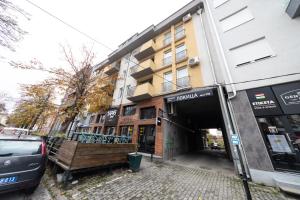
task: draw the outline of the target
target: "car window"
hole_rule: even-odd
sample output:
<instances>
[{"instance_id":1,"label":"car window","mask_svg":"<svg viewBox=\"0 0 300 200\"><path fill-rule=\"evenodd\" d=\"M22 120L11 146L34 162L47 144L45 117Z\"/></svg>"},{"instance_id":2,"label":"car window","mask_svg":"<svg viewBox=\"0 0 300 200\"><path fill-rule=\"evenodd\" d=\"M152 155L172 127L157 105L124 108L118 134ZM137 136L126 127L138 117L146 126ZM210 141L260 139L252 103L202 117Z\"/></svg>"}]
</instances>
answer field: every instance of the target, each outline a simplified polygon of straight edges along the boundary
<instances>
[{"instance_id":1,"label":"car window","mask_svg":"<svg viewBox=\"0 0 300 200\"><path fill-rule=\"evenodd\" d=\"M41 154L41 141L23 141L17 140L19 141L13 140L0 140L0 157L13 156L32 155Z\"/></svg>"}]
</instances>

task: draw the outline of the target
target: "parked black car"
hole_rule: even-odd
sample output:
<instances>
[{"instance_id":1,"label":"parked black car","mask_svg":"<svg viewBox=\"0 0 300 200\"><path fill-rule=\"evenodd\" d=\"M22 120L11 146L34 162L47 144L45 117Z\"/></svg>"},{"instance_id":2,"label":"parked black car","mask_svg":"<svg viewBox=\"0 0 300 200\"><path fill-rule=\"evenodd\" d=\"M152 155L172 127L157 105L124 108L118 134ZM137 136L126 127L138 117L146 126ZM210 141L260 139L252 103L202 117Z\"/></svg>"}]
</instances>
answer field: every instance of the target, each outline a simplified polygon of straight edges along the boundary
<instances>
[{"instance_id":1,"label":"parked black car","mask_svg":"<svg viewBox=\"0 0 300 200\"><path fill-rule=\"evenodd\" d=\"M45 140L41 136L21 135L14 135L0 134L0 194L3 193L18 190L24 190L28 193L33 193L38 186L45 171L47 157Z\"/></svg>"}]
</instances>

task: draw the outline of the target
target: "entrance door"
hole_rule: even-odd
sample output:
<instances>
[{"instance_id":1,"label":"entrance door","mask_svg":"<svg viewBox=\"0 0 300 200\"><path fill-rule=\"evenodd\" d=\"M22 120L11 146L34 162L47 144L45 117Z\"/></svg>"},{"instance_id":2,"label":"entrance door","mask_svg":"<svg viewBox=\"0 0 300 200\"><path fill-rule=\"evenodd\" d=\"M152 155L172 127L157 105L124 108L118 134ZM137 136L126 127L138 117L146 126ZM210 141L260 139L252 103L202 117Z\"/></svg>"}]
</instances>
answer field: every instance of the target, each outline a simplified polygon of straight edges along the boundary
<instances>
[{"instance_id":1,"label":"entrance door","mask_svg":"<svg viewBox=\"0 0 300 200\"><path fill-rule=\"evenodd\" d=\"M141 152L150 153L154 153L155 147L155 125L145 125L143 126L139 126L139 131L138 129L139 136L138 140L139 148L138 150Z\"/></svg>"}]
</instances>

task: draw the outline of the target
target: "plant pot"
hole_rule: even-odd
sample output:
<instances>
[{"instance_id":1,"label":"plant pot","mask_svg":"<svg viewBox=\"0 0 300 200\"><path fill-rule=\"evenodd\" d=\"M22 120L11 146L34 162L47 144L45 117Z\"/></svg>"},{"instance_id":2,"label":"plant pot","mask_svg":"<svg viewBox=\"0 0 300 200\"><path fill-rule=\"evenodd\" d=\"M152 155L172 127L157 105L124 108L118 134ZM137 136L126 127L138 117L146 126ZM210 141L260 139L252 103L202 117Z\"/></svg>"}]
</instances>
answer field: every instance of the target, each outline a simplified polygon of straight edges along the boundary
<instances>
[{"instance_id":1,"label":"plant pot","mask_svg":"<svg viewBox=\"0 0 300 200\"><path fill-rule=\"evenodd\" d=\"M129 168L134 172L135 172L139 171L140 167L141 159L142 159L142 155L137 154L133 153L134 154L130 153L132 154L128 154Z\"/></svg>"}]
</instances>

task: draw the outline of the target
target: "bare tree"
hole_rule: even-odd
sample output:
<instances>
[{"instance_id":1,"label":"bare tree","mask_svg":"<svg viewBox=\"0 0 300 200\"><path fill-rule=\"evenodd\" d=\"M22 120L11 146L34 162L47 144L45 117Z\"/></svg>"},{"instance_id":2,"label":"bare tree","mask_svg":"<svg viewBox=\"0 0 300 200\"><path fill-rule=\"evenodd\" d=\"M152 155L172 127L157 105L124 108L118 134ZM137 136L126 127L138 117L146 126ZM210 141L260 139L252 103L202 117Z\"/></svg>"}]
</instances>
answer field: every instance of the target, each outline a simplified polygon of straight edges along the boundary
<instances>
[{"instance_id":1,"label":"bare tree","mask_svg":"<svg viewBox=\"0 0 300 200\"><path fill-rule=\"evenodd\" d=\"M62 105L60 107L59 115L62 122L61 132L65 132L70 124L72 123L77 115L86 111L90 107L93 111L96 109L107 109L110 104L109 100L112 95L113 88L112 83L116 76L110 78L110 80L104 80L98 77L92 75L94 54L91 49L83 48L82 53L82 60L76 60L70 47L68 48L62 47L63 53L68 65L63 68L46 68L39 60L34 60L27 64L11 62L10 64L21 69L38 70L46 72L52 75L49 79L45 80L45 84L52 85L65 94ZM100 87L103 85L109 85L109 87Z\"/></svg>"},{"instance_id":2,"label":"bare tree","mask_svg":"<svg viewBox=\"0 0 300 200\"><path fill-rule=\"evenodd\" d=\"M18 40L22 39L24 34L26 34L26 31L19 27L18 21L15 19L17 18L15 14L19 14L23 15L26 19L29 19L29 14L25 12L25 11L9 1L10 0L0 0L0 45L9 49L12 51L15 51L14 47L14 43L20 41Z\"/></svg>"}]
</instances>

